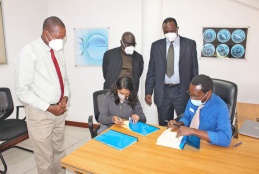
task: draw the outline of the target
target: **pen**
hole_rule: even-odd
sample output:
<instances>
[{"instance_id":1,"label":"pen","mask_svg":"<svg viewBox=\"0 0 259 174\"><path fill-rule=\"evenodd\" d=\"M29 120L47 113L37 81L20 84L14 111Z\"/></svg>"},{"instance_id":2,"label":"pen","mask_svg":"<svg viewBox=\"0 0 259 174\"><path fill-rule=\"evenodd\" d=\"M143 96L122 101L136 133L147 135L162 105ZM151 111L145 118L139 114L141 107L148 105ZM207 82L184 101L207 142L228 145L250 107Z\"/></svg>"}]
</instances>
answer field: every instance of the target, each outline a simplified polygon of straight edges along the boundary
<instances>
[{"instance_id":1,"label":"pen","mask_svg":"<svg viewBox=\"0 0 259 174\"><path fill-rule=\"evenodd\" d=\"M231 148L235 148L241 145L243 143L241 142L240 142L236 144Z\"/></svg>"},{"instance_id":2,"label":"pen","mask_svg":"<svg viewBox=\"0 0 259 174\"><path fill-rule=\"evenodd\" d=\"M132 123L136 123L133 119L131 116L131 121ZM134 111L132 115L135 115L135 113Z\"/></svg>"},{"instance_id":3,"label":"pen","mask_svg":"<svg viewBox=\"0 0 259 174\"><path fill-rule=\"evenodd\" d=\"M178 126L176 127L181 127L179 125L174 123L173 125Z\"/></svg>"},{"instance_id":4,"label":"pen","mask_svg":"<svg viewBox=\"0 0 259 174\"><path fill-rule=\"evenodd\" d=\"M177 124L173 123L174 126L181 127ZM170 121L166 120L164 121L168 123Z\"/></svg>"},{"instance_id":5,"label":"pen","mask_svg":"<svg viewBox=\"0 0 259 174\"><path fill-rule=\"evenodd\" d=\"M117 118L119 119L120 122L121 120L121 119L117 114Z\"/></svg>"},{"instance_id":6,"label":"pen","mask_svg":"<svg viewBox=\"0 0 259 174\"><path fill-rule=\"evenodd\" d=\"M118 116L120 115L117 115L118 120L120 125L124 124L123 123L122 119Z\"/></svg>"}]
</instances>

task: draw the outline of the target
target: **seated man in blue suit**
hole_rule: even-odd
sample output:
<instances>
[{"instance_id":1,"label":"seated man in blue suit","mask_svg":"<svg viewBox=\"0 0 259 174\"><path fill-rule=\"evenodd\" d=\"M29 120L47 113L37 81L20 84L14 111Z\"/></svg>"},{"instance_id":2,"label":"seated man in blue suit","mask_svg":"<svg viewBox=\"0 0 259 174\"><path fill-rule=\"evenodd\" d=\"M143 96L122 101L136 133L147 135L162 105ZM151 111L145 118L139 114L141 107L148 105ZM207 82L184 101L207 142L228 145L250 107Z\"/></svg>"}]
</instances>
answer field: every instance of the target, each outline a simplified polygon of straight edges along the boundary
<instances>
[{"instance_id":1,"label":"seated man in blue suit","mask_svg":"<svg viewBox=\"0 0 259 174\"><path fill-rule=\"evenodd\" d=\"M189 90L186 92L191 96L187 104L183 117L177 123L174 119L169 121L168 126L174 129L178 128L177 137L182 136L194 135L212 144L222 146L229 146L231 141L231 137L232 133L231 128L228 109L226 104L220 97L213 93L213 82L211 78L205 75L196 75L192 80L189 86ZM200 115L195 117L196 111Z\"/></svg>"}]
</instances>

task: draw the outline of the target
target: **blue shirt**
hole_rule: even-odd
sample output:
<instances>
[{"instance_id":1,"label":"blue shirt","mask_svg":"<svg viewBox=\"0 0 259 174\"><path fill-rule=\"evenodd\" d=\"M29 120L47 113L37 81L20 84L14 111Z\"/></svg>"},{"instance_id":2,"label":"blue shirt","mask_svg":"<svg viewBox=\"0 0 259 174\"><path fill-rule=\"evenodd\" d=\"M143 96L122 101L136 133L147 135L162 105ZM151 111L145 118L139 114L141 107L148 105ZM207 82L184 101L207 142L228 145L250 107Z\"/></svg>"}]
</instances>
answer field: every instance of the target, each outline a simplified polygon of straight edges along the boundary
<instances>
[{"instance_id":1,"label":"blue shirt","mask_svg":"<svg viewBox=\"0 0 259 174\"><path fill-rule=\"evenodd\" d=\"M205 104L203 108L201 108L200 115L200 119L199 130L207 131L208 135L210 139L210 143L213 144L221 146L229 146L231 141L232 133L230 121L229 112L226 104L220 97L215 94L212 94L212 96ZM198 107L192 104L190 100L188 102L183 116L179 121L183 122L185 126L189 126L194 115Z\"/></svg>"}]
</instances>

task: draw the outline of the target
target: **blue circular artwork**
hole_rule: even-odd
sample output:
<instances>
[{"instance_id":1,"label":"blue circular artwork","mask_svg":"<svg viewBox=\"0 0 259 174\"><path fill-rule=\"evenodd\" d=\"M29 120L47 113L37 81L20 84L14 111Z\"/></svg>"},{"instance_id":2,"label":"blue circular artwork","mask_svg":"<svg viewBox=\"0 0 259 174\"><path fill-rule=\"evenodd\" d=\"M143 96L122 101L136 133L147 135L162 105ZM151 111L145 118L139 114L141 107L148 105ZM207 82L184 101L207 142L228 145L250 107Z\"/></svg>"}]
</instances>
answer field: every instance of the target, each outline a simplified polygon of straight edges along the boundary
<instances>
[{"instance_id":1,"label":"blue circular artwork","mask_svg":"<svg viewBox=\"0 0 259 174\"><path fill-rule=\"evenodd\" d=\"M232 39L235 43L239 43L243 42L246 36L246 35L244 31L240 29L237 29L234 31L233 32L231 37Z\"/></svg>"},{"instance_id":2,"label":"blue circular artwork","mask_svg":"<svg viewBox=\"0 0 259 174\"><path fill-rule=\"evenodd\" d=\"M217 38L221 43L225 43L225 42L229 41L230 37L230 33L229 30L225 29L221 29L217 34Z\"/></svg>"},{"instance_id":3,"label":"blue circular artwork","mask_svg":"<svg viewBox=\"0 0 259 174\"><path fill-rule=\"evenodd\" d=\"M217 46L216 51L217 57L227 57L229 53L229 47L225 44L221 44Z\"/></svg>"},{"instance_id":4,"label":"blue circular artwork","mask_svg":"<svg viewBox=\"0 0 259 174\"><path fill-rule=\"evenodd\" d=\"M76 38L77 44L77 48L76 49L77 55L83 55L84 51L84 42L82 38L78 37Z\"/></svg>"},{"instance_id":5,"label":"blue circular artwork","mask_svg":"<svg viewBox=\"0 0 259 174\"><path fill-rule=\"evenodd\" d=\"M231 53L233 57L238 58L242 57L244 54L245 50L243 46L239 44L234 45L231 49Z\"/></svg>"},{"instance_id":6,"label":"blue circular artwork","mask_svg":"<svg viewBox=\"0 0 259 174\"><path fill-rule=\"evenodd\" d=\"M216 32L212 29L206 29L203 34L203 37L206 42L211 42L215 40L216 36Z\"/></svg>"},{"instance_id":7,"label":"blue circular artwork","mask_svg":"<svg viewBox=\"0 0 259 174\"><path fill-rule=\"evenodd\" d=\"M202 49L202 53L206 56L212 56L215 52L215 48L212 44L208 43L204 45Z\"/></svg>"},{"instance_id":8,"label":"blue circular artwork","mask_svg":"<svg viewBox=\"0 0 259 174\"><path fill-rule=\"evenodd\" d=\"M91 57L89 58L96 59L100 59L100 61L103 57L103 53L107 50L107 45L108 45L107 41L105 37L99 34L92 34L94 35L90 36L86 43L86 50L88 54Z\"/></svg>"}]
</instances>

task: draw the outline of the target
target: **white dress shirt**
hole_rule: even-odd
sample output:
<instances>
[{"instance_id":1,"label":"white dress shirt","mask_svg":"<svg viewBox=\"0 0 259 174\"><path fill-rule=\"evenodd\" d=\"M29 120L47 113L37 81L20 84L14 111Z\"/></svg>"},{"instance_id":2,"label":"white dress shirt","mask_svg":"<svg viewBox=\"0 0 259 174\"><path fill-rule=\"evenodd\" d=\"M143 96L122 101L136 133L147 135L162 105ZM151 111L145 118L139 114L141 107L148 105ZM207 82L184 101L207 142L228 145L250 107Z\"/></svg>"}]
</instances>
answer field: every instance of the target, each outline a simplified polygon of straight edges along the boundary
<instances>
[{"instance_id":1,"label":"white dress shirt","mask_svg":"<svg viewBox=\"0 0 259 174\"><path fill-rule=\"evenodd\" d=\"M43 111L47 110L50 104L54 104L58 103L61 95L61 89L57 73L54 64L52 60L50 51L50 47L44 43L40 36L37 40L33 41L24 47L19 53L17 57L16 64L15 82L16 84L16 94L19 99L25 103L30 105ZM58 62L62 76L64 85L64 96L69 96L70 92L69 82L67 76L64 55L62 50L60 51L54 51L55 56Z\"/></svg>"}]
</instances>

